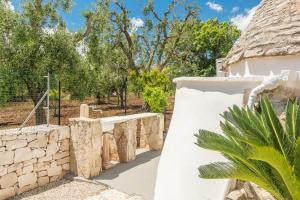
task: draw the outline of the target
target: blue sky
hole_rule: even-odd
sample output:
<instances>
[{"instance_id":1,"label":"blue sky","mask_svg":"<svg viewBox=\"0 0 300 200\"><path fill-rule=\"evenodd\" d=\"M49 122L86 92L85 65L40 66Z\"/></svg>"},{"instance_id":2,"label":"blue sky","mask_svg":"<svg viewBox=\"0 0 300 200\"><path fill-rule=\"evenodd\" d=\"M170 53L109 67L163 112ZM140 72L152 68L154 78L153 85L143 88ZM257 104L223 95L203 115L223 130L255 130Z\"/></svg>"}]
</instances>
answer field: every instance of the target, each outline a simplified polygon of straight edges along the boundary
<instances>
[{"instance_id":1,"label":"blue sky","mask_svg":"<svg viewBox=\"0 0 300 200\"><path fill-rule=\"evenodd\" d=\"M199 14L202 20L206 20L210 18L217 18L222 21L231 21L235 24L241 29L244 29L250 20L255 10L255 6L259 4L260 0L192 0L200 6L201 10ZM82 29L84 26L84 19L82 16L82 11L92 8L94 0L73 0L73 6L71 12L66 14L62 12L62 15L66 22L69 30L76 31ZM142 11L145 4L146 0L124 0L125 5L131 12L131 17L137 19L142 18ZM154 0L155 7L159 13L162 13L167 7L170 0ZM12 0L12 5L17 9L19 9L21 0Z\"/></svg>"}]
</instances>

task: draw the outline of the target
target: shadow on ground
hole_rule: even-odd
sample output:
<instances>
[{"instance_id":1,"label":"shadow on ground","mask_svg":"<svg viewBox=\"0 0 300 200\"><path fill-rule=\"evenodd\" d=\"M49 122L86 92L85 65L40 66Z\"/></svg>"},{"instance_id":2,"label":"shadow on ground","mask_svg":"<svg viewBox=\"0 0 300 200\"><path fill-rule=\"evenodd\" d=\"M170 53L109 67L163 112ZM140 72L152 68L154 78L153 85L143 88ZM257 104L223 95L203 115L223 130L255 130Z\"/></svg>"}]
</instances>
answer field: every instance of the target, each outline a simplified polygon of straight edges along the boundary
<instances>
[{"instance_id":1,"label":"shadow on ground","mask_svg":"<svg viewBox=\"0 0 300 200\"><path fill-rule=\"evenodd\" d=\"M127 163L120 163L118 164L114 167L110 169L103 171L100 176L93 178L96 179L107 180L111 180L116 178L122 173L137 166L141 165L150 161L155 158L160 156L161 152L162 151L147 151L137 155L135 160Z\"/></svg>"}]
</instances>

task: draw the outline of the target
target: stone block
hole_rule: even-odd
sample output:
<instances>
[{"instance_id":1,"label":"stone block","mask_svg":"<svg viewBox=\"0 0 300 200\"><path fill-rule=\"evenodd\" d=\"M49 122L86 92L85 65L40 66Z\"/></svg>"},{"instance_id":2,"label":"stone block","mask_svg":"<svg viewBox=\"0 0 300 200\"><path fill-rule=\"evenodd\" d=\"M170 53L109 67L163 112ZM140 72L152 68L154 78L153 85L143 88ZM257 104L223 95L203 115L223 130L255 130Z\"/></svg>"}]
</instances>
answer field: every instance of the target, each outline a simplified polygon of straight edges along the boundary
<instances>
[{"instance_id":1,"label":"stone block","mask_svg":"<svg viewBox=\"0 0 300 200\"><path fill-rule=\"evenodd\" d=\"M33 165L29 165L23 168L23 174L27 174L32 172L33 170Z\"/></svg>"},{"instance_id":2,"label":"stone block","mask_svg":"<svg viewBox=\"0 0 300 200\"><path fill-rule=\"evenodd\" d=\"M55 166L57 167L52 167L47 169L48 176L56 176L62 174L62 167L60 166Z\"/></svg>"},{"instance_id":3,"label":"stone block","mask_svg":"<svg viewBox=\"0 0 300 200\"><path fill-rule=\"evenodd\" d=\"M32 153L30 148L29 147L26 147L18 149L15 150L14 163L17 163L30 160L32 159Z\"/></svg>"},{"instance_id":4,"label":"stone block","mask_svg":"<svg viewBox=\"0 0 300 200\"><path fill-rule=\"evenodd\" d=\"M147 137L147 140L150 150L161 150L163 146L163 136L164 122L163 115L158 114L157 116L150 117L146 117L141 119L141 131L140 135L143 136L143 135Z\"/></svg>"},{"instance_id":5,"label":"stone block","mask_svg":"<svg viewBox=\"0 0 300 200\"><path fill-rule=\"evenodd\" d=\"M69 151L64 151L66 152L59 152L53 155L53 160L56 160L66 157L70 155Z\"/></svg>"},{"instance_id":6,"label":"stone block","mask_svg":"<svg viewBox=\"0 0 300 200\"><path fill-rule=\"evenodd\" d=\"M67 163L62 165L62 169L66 171L70 170L70 165L71 164Z\"/></svg>"},{"instance_id":7,"label":"stone block","mask_svg":"<svg viewBox=\"0 0 300 200\"><path fill-rule=\"evenodd\" d=\"M36 176L41 177L49 175L48 174L46 170L45 171L41 171L37 173L39 174Z\"/></svg>"},{"instance_id":8,"label":"stone block","mask_svg":"<svg viewBox=\"0 0 300 200\"><path fill-rule=\"evenodd\" d=\"M44 157L40 158L39 157L38 162L44 162L51 161L52 160L52 156L46 156Z\"/></svg>"},{"instance_id":9,"label":"stone block","mask_svg":"<svg viewBox=\"0 0 300 200\"><path fill-rule=\"evenodd\" d=\"M136 142L137 124L137 120L131 120L124 122L120 123L116 123L114 127L114 136L116 141L119 159L120 159L120 162L128 162L134 160L135 160L136 154L137 140Z\"/></svg>"},{"instance_id":10,"label":"stone block","mask_svg":"<svg viewBox=\"0 0 300 200\"><path fill-rule=\"evenodd\" d=\"M69 139L65 139L59 142L59 149L62 151L69 151L69 145L70 147Z\"/></svg>"},{"instance_id":11,"label":"stone block","mask_svg":"<svg viewBox=\"0 0 300 200\"><path fill-rule=\"evenodd\" d=\"M80 118L89 118L89 106L86 104L81 104L80 107Z\"/></svg>"},{"instance_id":12,"label":"stone block","mask_svg":"<svg viewBox=\"0 0 300 200\"><path fill-rule=\"evenodd\" d=\"M56 143L58 140L59 133L57 129L53 130L52 130L49 135L49 143Z\"/></svg>"},{"instance_id":13,"label":"stone block","mask_svg":"<svg viewBox=\"0 0 300 200\"><path fill-rule=\"evenodd\" d=\"M59 140L69 139L70 137L70 128L67 126L63 127L62 126L59 130Z\"/></svg>"},{"instance_id":14,"label":"stone block","mask_svg":"<svg viewBox=\"0 0 300 200\"><path fill-rule=\"evenodd\" d=\"M30 174L23 175L18 177L19 188L21 188L28 185L32 185L32 184L36 183L37 179L36 173L28 173Z\"/></svg>"},{"instance_id":15,"label":"stone block","mask_svg":"<svg viewBox=\"0 0 300 200\"><path fill-rule=\"evenodd\" d=\"M33 158L33 159L26 161L23 162L23 165L26 166L31 165L35 163L37 163L37 158Z\"/></svg>"},{"instance_id":16,"label":"stone block","mask_svg":"<svg viewBox=\"0 0 300 200\"><path fill-rule=\"evenodd\" d=\"M59 151L59 148L57 143L52 143L47 145L46 154L47 156L51 156Z\"/></svg>"},{"instance_id":17,"label":"stone block","mask_svg":"<svg viewBox=\"0 0 300 200\"><path fill-rule=\"evenodd\" d=\"M70 119L71 134L70 147L70 153L71 159L70 168L73 173L79 176L83 177L88 178L99 175L102 169L101 157L102 141L102 134L101 123L99 119L75 118L77 119Z\"/></svg>"},{"instance_id":18,"label":"stone block","mask_svg":"<svg viewBox=\"0 0 300 200\"><path fill-rule=\"evenodd\" d=\"M62 175L58 175L50 177L50 182L54 182L62 179L63 175L61 174Z\"/></svg>"},{"instance_id":19,"label":"stone block","mask_svg":"<svg viewBox=\"0 0 300 200\"><path fill-rule=\"evenodd\" d=\"M7 151L3 152L0 152L0 159L1 157L0 161L0 165L8 165L13 163L14 161L14 151Z\"/></svg>"},{"instance_id":20,"label":"stone block","mask_svg":"<svg viewBox=\"0 0 300 200\"><path fill-rule=\"evenodd\" d=\"M23 163L17 163L15 164L9 165L7 168L7 172L9 173L15 171L16 171L23 168Z\"/></svg>"},{"instance_id":21,"label":"stone block","mask_svg":"<svg viewBox=\"0 0 300 200\"><path fill-rule=\"evenodd\" d=\"M46 153L45 152L43 149L35 149L33 150L32 151L32 157L35 158L39 158L44 157Z\"/></svg>"},{"instance_id":22,"label":"stone block","mask_svg":"<svg viewBox=\"0 0 300 200\"><path fill-rule=\"evenodd\" d=\"M34 172L37 172L47 170L49 167L50 169L50 162L40 162L36 163L32 166L34 166Z\"/></svg>"},{"instance_id":23,"label":"stone block","mask_svg":"<svg viewBox=\"0 0 300 200\"><path fill-rule=\"evenodd\" d=\"M70 162L70 157L67 157L57 160L57 165L62 165Z\"/></svg>"},{"instance_id":24,"label":"stone block","mask_svg":"<svg viewBox=\"0 0 300 200\"><path fill-rule=\"evenodd\" d=\"M8 173L8 168L3 166L0 166L0 177Z\"/></svg>"},{"instance_id":25,"label":"stone block","mask_svg":"<svg viewBox=\"0 0 300 200\"><path fill-rule=\"evenodd\" d=\"M38 180L38 186L40 186L40 187L45 185L49 183L49 181L50 181L48 176L43 176L45 177L39 177Z\"/></svg>"},{"instance_id":26,"label":"stone block","mask_svg":"<svg viewBox=\"0 0 300 200\"><path fill-rule=\"evenodd\" d=\"M31 141L33 142L30 142L28 146L34 148L39 148L46 147L48 140L47 136L46 135L42 135L38 137L36 138L38 139Z\"/></svg>"},{"instance_id":27,"label":"stone block","mask_svg":"<svg viewBox=\"0 0 300 200\"><path fill-rule=\"evenodd\" d=\"M15 196L16 192L14 187L9 187L11 188L1 189L0 190L0 199L3 200L8 198L11 197Z\"/></svg>"},{"instance_id":28,"label":"stone block","mask_svg":"<svg viewBox=\"0 0 300 200\"><path fill-rule=\"evenodd\" d=\"M38 184L36 183L32 183L34 184L27 185L23 187L18 189L17 192L17 194L20 194L31 190L38 187Z\"/></svg>"},{"instance_id":29,"label":"stone block","mask_svg":"<svg viewBox=\"0 0 300 200\"><path fill-rule=\"evenodd\" d=\"M17 135L15 134L13 135L3 135L2 138L3 141L9 141L16 140L17 139Z\"/></svg>"},{"instance_id":30,"label":"stone block","mask_svg":"<svg viewBox=\"0 0 300 200\"><path fill-rule=\"evenodd\" d=\"M25 147L27 144L27 140L23 140L17 139L16 140L8 141L6 143L6 150L13 150L19 148Z\"/></svg>"},{"instance_id":31,"label":"stone block","mask_svg":"<svg viewBox=\"0 0 300 200\"><path fill-rule=\"evenodd\" d=\"M32 134L27 134L27 137L26 138L28 142L30 142L36 139L36 134L34 134L30 133Z\"/></svg>"},{"instance_id":32,"label":"stone block","mask_svg":"<svg viewBox=\"0 0 300 200\"><path fill-rule=\"evenodd\" d=\"M17 174L13 172L14 173L10 173L5 175L1 177L0 182L1 188L5 189L6 188L12 187L13 186L17 183L18 179Z\"/></svg>"}]
</instances>

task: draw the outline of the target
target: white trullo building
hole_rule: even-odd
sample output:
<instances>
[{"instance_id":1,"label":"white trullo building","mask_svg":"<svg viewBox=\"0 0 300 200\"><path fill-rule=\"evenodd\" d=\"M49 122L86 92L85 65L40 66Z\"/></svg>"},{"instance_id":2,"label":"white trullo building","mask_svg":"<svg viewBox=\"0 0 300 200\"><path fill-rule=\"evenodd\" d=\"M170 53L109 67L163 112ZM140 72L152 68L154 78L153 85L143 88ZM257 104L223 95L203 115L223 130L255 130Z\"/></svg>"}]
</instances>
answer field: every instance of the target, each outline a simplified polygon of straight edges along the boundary
<instances>
[{"instance_id":1,"label":"white trullo building","mask_svg":"<svg viewBox=\"0 0 300 200\"><path fill-rule=\"evenodd\" d=\"M231 50L226 58L218 60L217 77L206 78L196 77L183 77L173 80L177 85L175 105L171 123L158 168L155 195L155 200L223 200L228 193L230 181L222 180L205 180L199 178L197 168L201 165L213 162L226 160L222 155L200 148L194 144L196 139L194 135L200 129L205 129L221 133L219 126L220 116L228 107L234 105L243 106L248 105L252 107L262 94L269 94L278 107L282 107L286 99L300 95L300 0L262 0L252 20L247 28Z\"/></svg>"}]
</instances>

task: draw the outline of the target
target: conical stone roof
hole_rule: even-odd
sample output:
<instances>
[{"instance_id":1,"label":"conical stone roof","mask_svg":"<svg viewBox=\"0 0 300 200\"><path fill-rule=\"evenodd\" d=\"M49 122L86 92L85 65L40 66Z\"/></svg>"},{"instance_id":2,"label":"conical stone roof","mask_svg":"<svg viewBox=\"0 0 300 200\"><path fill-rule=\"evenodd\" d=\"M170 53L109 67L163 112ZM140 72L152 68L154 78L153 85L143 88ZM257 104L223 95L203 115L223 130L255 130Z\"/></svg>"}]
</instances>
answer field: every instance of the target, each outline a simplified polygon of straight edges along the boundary
<instances>
[{"instance_id":1,"label":"conical stone roof","mask_svg":"<svg viewBox=\"0 0 300 200\"><path fill-rule=\"evenodd\" d=\"M239 39L228 54L223 65L223 69L227 68L231 64L236 63L244 59L249 58L269 56L275 56L292 55L300 53L300 0L262 0L255 13L247 29L244 31Z\"/></svg>"}]
</instances>

